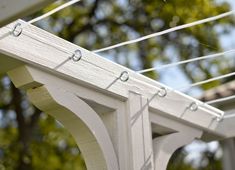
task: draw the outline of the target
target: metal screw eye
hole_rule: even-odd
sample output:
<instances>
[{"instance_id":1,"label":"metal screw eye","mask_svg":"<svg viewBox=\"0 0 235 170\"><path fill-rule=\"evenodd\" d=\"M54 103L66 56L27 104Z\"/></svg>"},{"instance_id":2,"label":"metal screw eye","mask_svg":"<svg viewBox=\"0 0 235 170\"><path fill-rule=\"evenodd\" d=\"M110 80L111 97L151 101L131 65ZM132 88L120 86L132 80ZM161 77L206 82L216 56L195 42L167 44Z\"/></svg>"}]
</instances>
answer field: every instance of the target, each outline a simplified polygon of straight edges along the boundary
<instances>
[{"instance_id":1,"label":"metal screw eye","mask_svg":"<svg viewBox=\"0 0 235 170\"><path fill-rule=\"evenodd\" d=\"M129 73L127 71L123 71L120 75L119 78L122 82L125 82L129 80Z\"/></svg>"},{"instance_id":2,"label":"metal screw eye","mask_svg":"<svg viewBox=\"0 0 235 170\"><path fill-rule=\"evenodd\" d=\"M190 110L193 111L197 111L198 109L198 104L196 102L192 102L189 107Z\"/></svg>"},{"instance_id":3,"label":"metal screw eye","mask_svg":"<svg viewBox=\"0 0 235 170\"><path fill-rule=\"evenodd\" d=\"M77 61L81 60L82 56L82 52L80 50L76 50L72 56L71 55L71 59L75 62L79 62Z\"/></svg>"},{"instance_id":4,"label":"metal screw eye","mask_svg":"<svg viewBox=\"0 0 235 170\"><path fill-rule=\"evenodd\" d=\"M216 121L219 122L221 122L223 119L223 114L222 116L216 117Z\"/></svg>"},{"instance_id":5,"label":"metal screw eye","mask_svg":"<svg viewBox=\"0 0 235 170\"><path fill-rule=\"evenodd\" d=\"M13 36L16 37L20 36L23 30L22 26L21 28L21 23L17 23L14 27L11 33L12 33Z\"/></svg>"},{"instance_id":6,"label":"metal screw eye","mask_svg":"<svg viewBox=\"0 0 235 170\"><path fill-rule=\"evenodd\" d=\"M161 87L159 91L157 93L158 96L161 97L165 97L167 94L167 89L165 87Z\"/></svg>"}]
</instances>

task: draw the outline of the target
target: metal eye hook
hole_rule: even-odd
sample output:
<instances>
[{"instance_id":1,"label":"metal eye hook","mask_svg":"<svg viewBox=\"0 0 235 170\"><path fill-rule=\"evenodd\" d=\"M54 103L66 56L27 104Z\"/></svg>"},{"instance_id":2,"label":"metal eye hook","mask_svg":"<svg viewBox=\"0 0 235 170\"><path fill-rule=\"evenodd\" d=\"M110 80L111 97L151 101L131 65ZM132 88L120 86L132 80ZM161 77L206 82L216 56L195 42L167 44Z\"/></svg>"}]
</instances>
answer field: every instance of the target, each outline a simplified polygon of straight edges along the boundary
<instances>
[{"instance_id":1,"label":"metal eye hook","mask_svg":"<svg viewBox=\"0 0 235 170\"><path fill-rule=\"evenodd\" d=\"M21 27L21 23L17 23L14 27L12 31L11 30L11 34L15 37L16 37L20 36L23 31L23 28Z\"/></svg>"},{"instance_id":2,"label":"metal eye hook","mask_svg":"<svg viewBox=\"0 0 235 170\"><path fill-rule=\"evenodd\" d=\"M81 60L82 56L82 52L78 49L77 49L70 58L71 59L75 62L77 62Z\"/></svg>"},{"instance_id":3,"label":"metal eye hook","mask_svg":"<svg viewBox=\"0 0 235 170\"><path fill-rule=\"evenodd\" d=\"M119 79L123 82L127 82L129 79L129 73L126 71L124 71L120 74Z\"/></svg>"},{"instance_id":4,"label":"metal eye hook","mask_svg":"<svg viewBox=\"0 0 235 170\"><path fill-rule=\"evenodd\" d=\"M191 111L195 111L194 112L198 110L198 104L196 102L192 102L189 106L189 108Z\"/></svg>"},{"instance_id":5,"label":"metal eye hook","mask_svg":"<svg viewBox=\"0 0 235 170\"><path fill-rule=\"evenodd\" d=\"M167 89L165 87L161 87L159 91L157 93L158 96L161 97L165 97L167 94Z\"/></svg>"},{"instance_id":6,"label":"metal eye hook","mask_svg":"<svg viewBox=\"0 0 235 170\"><path fill-rule=\"evenodd\" d=\"M216 117L216 121L218 122L221 122L223 120L224 116L225 115L221 115L221 116Z\"/></svg>"}]
</instances>

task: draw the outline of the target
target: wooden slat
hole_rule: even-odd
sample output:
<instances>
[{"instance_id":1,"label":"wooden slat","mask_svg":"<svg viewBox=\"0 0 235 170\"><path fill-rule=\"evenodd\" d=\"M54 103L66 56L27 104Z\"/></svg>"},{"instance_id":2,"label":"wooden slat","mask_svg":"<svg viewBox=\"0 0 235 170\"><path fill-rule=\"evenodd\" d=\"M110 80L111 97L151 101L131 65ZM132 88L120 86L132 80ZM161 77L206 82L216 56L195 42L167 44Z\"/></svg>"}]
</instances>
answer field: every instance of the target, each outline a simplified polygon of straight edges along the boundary
<instances>
[{"instance_id":1,"label":"wooden slat","mask_svg":"<svg viewBox=\"0 0 235 170\"><path fill-rule=\"evenodd\" d=\"M0 27L1 27L15 20L28 15L39 10L47 5L51 3L56 0L1 0L0 3Z\"/></svg>"},{"instance_id":2,"label":"wooden slat","mask_svg":"<svg viewBox=\"0 0 235 170\"><path fill-rule=\"evenodd\" d=\"M129 90L134 91L143 95L150 101L150 109L154 110L159 113L162 113L166 116L183 120L189 123L199 127L212 130L215 129L218 123L214 121L215 115L223 114L223 112L208 105L204 104L193 98L181 93L168 88L168 93L166 97L159 97L155 95L161 87L165 87L165 86L157 82L124 67L103 58L95 54L76 45L66 41L38 28L34 26L30 25L24 28L23 33L18 37L13 37L12 34L1 39L1 35L2 35L10 31L16 23L14 23L0 29L0 52L10 57L38 68L60 76L67 80L68 80L91 87L103 92L104 94L111 95L122 100L127 100L129 96ZM82 59L78 62L74 62L70 60L63 64L62 66L55 70L55 68L69 58L77 48L82 51ZM127 71L131 77L127 82L123 82L117 79L123 71ZM196 102L200 104L200 106L197 111L193 112L188 109L188 107L192 102ZM20 22L24 25L24 21L17 21Z\"/></svg>"}]
</instances>

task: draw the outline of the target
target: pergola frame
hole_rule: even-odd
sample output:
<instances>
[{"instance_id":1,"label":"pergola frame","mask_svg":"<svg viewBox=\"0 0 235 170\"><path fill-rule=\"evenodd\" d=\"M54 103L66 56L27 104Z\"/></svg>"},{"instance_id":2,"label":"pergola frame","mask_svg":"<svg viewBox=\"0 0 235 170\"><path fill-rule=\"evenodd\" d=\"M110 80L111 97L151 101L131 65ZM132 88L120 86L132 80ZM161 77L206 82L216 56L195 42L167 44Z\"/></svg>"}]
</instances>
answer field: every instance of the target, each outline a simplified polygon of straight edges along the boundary
<instances>
[{"instance_id":1,"label":"pergola frame","mask_svg":"<svg viewBox=\"0 0 235 170\"><path fill-rule=\"evenodd\" d=\"M87 168L90 170L139 170L146 169L165 170L169 159L176 149L192 142L195 138L207 141L218 139L222 139L235 136L231 129L228 134L226 127L228 120L218 121L218 119L222 118L223 112L186 95L174 90L135 72L127 68L107 60L93 53L49 33L41 29L31 25L23 26L27 23L19 20L0 29L0 73L7 73L14 84L18 88L24 89L27 93L31 102L42 111L53 116L63 124L68 131L72 134L84 156ZM234 128L234 125L229 124L229 128Z\"/></svg>"}]
</instances>

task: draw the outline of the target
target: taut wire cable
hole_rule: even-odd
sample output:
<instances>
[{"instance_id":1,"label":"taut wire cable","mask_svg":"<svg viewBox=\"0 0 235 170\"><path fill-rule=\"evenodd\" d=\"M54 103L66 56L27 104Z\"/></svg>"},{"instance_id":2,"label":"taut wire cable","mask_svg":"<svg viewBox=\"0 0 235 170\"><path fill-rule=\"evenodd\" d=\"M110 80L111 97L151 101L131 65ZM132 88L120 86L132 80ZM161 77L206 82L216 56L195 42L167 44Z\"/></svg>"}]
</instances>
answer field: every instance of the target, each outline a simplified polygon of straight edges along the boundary
<instances>
[{"instance_id":1,"label":"taut wire cable","mask_svg":"<svg viewBox=\"0 0 235 170\"><path fill-rule=\"evenodd\" d=\"M113 45L103 48L91 51L97 53L106 51L117 48L123 46L135 43L149 39L155 37L159 36L172 32L183 29L198 25L209 22L217 20L234 14L235 12L235 10L233 10L228 12L212 17L201 20L196 21L191 23L186 24L175 27L159 32L158 32L148 35L135 39L123 42Z\"/></svg>"},{"instance_id":2,"label":"taut wire cable","mask_svg":"<svg viewBox=\"0 0 235 170\"><path fill-rule=\"evenodd\" d=\"M233 73L230 73L216 77L212 78L202 81L191 84L183 87L177 88L177 90L184 90L197 86L208 83L213 81L222 79L233 76L235 75L235 72L231 72Z\"/></svg>"},{"instance_id":3,"label":"taut wire cable","mask_svg":"<svg viewBox=\"0 0 235 170\"><path fill-rule=\"evenodd\" d=\"M21 23L17 23L15 26L15 27L11 33L15 36L19 36L22 33L23 29L24 28L29 25L39 21L54 14L55 13L60 11L67 7L68 7L82 0L72 0L68 2L61 5L54 9L53 9L46 13L40 16L33 19L22 24ZM0 37L1 39L5 37L7 37L5 36L10 34L6 34L6 35Z\"/></svg>"},{"instance_id":4,"label":"taut wire cable","mask_svg":"<svg viewBox=\"0 0 235 170\"><path fill-rule=\"evenodd\" d=\"M235 49L231 49L233 50L229 50L224 52L208 55L199 57L186 60L181 61L168 64L156 67L154 67L138 71L135 72L142 74L143 73L144 73L152 71L159 70L172 67L188 63L197 61L202 60L214 58L225 55L231 53L235 53Z\"/></svg>"},{"instance_id":5,"label":"taut wire cable","mask_svg":"<svg viewBox=\"0 0 235 170\"><path fill-rule=\"evenodd\" d=\"M17 37L22 33L23 29L24 28L29 25L39 21L45 18L50 16L55 13L59 11L76 3L82 0L72 0L68 2L63 4L52 10L44 14L29 21L22 24L21 23L17 23L14 27L12 31L8 33L6 33L3 35L1 35L0 39L2 39L6 37L11 34L16 37Z\"/></svg>"},{"instance_id":6,"label":"taut wire cable","mask_svg":"<svg viewBox=\"0 0 235 170\"><path fill-rule=\"evenodd\" d=\"M63 9L68 7L80 1L81 0L72 0L68 2L63 4L52 10L42 15L31 20L26 23L31 24L32 24L41 20L52 15L57 12L63 10Z\"/></svg>"},{"instance_id":7,"label":"taut wire cable","mask_svg":"<svg viewBox=\"0 0 235 170\"><path fill-rule=\"evenodd\" d=\"M230 96L226 97L213 100L206 102L208 104L213 104L222 102L230 100L235 99L235 95Z\"/></svg>"}]
</instances>

